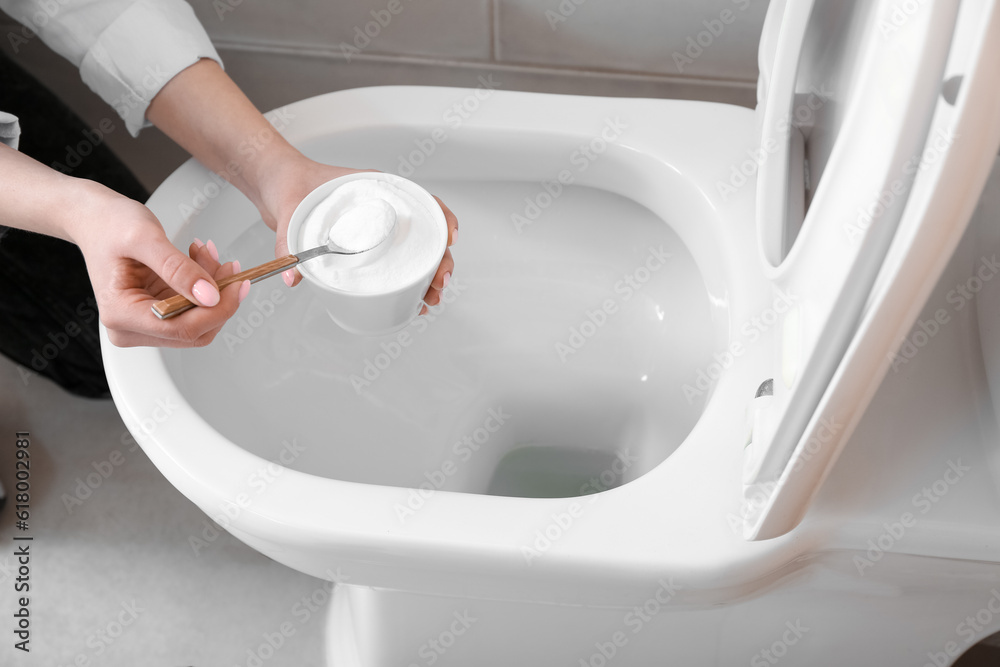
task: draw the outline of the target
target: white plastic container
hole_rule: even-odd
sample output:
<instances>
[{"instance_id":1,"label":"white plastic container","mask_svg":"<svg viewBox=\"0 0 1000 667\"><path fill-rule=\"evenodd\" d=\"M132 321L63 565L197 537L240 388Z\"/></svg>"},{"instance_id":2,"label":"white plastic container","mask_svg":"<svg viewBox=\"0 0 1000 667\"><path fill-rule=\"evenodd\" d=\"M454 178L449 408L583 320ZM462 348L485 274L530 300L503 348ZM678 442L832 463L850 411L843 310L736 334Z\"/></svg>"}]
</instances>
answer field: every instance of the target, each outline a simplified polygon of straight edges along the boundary
<instances>
[{"instance_id":1,"label":"white plastic container","mask_svg":"<svg viewBox=\"0 0 1000 667\"><path fill-rule=\"evenodd\" d=\"M346 271L357 265L361 256L329 256L329 260L317 258L296 266L308 287L325 306L331 318L345 330L359 335L376 336L391 333L404 327L414 319L421 309L423 296L429 287L447 247L448 230L444 214L434 197L420 186L402 177L382 172L361 172L337 178L322 184L303 199L293 213L287 232L288 251L293 254L305 250L302 232L303 224L316 206L338 188L349 182L361 180L376 180L386 182L404 191L425 208L440 231L440 243L436 245L434 254L426 256L426 266L421 266L418 279L375 293L349 291L335 287L322 280L310 267L312 263L326 261L340 262ZM411 239L406 221L397 221L397 226L392 237L384 243L405 245ZM385 253L385 247L375 251L380 256Z\"/></svg>"}]
</instances>

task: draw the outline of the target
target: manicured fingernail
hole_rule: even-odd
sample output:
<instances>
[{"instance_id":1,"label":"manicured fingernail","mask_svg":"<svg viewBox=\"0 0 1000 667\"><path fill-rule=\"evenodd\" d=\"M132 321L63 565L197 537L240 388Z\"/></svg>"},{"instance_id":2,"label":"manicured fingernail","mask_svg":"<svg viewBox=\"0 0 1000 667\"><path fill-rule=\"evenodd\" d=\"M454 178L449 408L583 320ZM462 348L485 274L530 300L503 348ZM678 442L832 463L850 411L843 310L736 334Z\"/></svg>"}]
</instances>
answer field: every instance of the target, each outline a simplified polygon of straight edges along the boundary
<instances>
[{"instance_id":1,"label":"manicured fingernail","mask_svg":"<svg viewBox=\"0 0 1000 667\"><path fill-rule=\"evenodd\" d=\"M200 239L196 238L194 238L193 242L196 247L200 248L204 246L204 244Z\"/></svg>"},{"instance_id":2,"label":"manicured fingernail","mask_svg":"<svg viewBox=\"0 0 1000 667\"><path fill-rule=\"evenodd\" d=\"M451 278L451 274L450 272L446 272L443 277L443 284L442 289L447 288Z\"/></svg>"},{"instance_id":3,"label":"manicured fingernail","mask_svg":"<svg viewBox=\"0 0 1000 667\"><path fill-rule=\"evenodd\" d=\"M210 283L203 279L199 279L192 288L192 293L201 305L211 307L217 305L221 299L218 290Z\"/></svg>"},{"instance_id":4,"label":"manicured fingernail","mask_svg":"<svg viewBox=\"0 0 1000 667\"><path fill-rule=\"evenodd\" d=\"M240 273L241 271L241 266L239 260L234 260L233 263L234 274Z\"/></svg>"},{"instance_id":5,"label":"manicured fingernail","mask_svg":"<svg viewBox=\"0 0 1000 667\"><path fill-rule=\"evenodd\" d=\"M244 280L241 285L239 293L239 302L242 303L247 296L249 292L251 284L249 280Z\"/></svg>"},{"instance_id":6,"label":"manicured fingernail","mask_svg":"<svg viewBox=\"0 0 1000 667\"><path fill-rule=\"evenodd\" d=\"M457 242L457 234L458 228L456 227L452 232L452 242L451 240L452 245L456 244Z\"/></svg>"},{"instance_id":7,"label":"manicured fingernail","mask_svg":"<svg viewBox=\"0 0 1000 667\"><path fill-rule=\"evenodd\" d=\"M282 273L282 277L285 283L288 287L292 287L294 280L294 269L288 269Z\"/></svg>"},{"instance_id":8,"label":"manicured fingernail","mask_svg":"<svg viewBox=\"0 0 1000 667\"><path fill-rule=\"evenodd\" d=\"M211 256L214 260L218 262L220 260L220 256L216 247L213 241L209 240L207 243L207 247L209 251Z\"/></svg>"}]
</instances>

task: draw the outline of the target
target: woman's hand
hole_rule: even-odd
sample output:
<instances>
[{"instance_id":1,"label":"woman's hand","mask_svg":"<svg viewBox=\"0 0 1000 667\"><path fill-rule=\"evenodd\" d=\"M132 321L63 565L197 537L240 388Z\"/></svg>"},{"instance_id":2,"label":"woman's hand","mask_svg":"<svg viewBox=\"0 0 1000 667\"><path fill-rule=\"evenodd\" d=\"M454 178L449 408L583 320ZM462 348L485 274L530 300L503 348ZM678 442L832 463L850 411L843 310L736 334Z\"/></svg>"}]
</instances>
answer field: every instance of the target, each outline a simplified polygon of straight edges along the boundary
<instances>
[{"instance_id":1,"label":"woman's hand","mask_svg":"<svg viewBox=\"0 0 1000 667\"><path fill-rule=\"evenodd\" d=\"M64 239L77 244L83 253L101 318L114 345L187 347L208 345L248 292L249 282L231 285L219 293L216 281L240 270L231 263L221 265L213 244L192 244L189 257L172 246L158 220L147 207L92 181L66 176L6 146L0 144L0 218L15 227ZM193 309L176 318L160 321L151 310L152 303L177 293L205 307Z\"/></svg>"},{"instance_id":2,"label":"woman's hand","mask_svg":"<svg viewBox=\"0 0 1000 667\"><path fill-rule=\"evenodd\" d=\"M220 293L215 282L240 271L238 262L220 263L214 244L192 243L187 256L173 246L156 217L145 206L90 181L78 181L75 185L81 189L77 204L64 224L67 234L80 248L83 253L98 305L101 321L107 329L110 341L118 346L202 347L211 342L248 292L249 282L229 285ZM150 311L153 303L178 293L201 306L174 318L160 320Z\"/></svg>"},{"instance_id":3,"label":"woman's hand","mask_svg":"<svg viewBox=\"0 0 1000 667\"><path fill-rule=\"evenodd\" d=\"M211 170L226 177L256 205L264 220L277 234L275 246L276 258L287 255L286 230L293 211L300 201L315 188L328 180L362 170L351 169L321 164L307 158L285 140L247 98L215 61L204 59L182 71L169 81L153 99L147 111L147 118ZM450 251L446 251L424 300L429 305L437 304L455 266ZM438 199L447 220L449 229L448 246L454 243L458 226L455 215ZM290 269L283 277L290 287L302 278L296 269Z\"/></svg>"},{"instance_id":4,"label":"woman's hand","mask_svg":"<svg viewBox=\"0 0 1000 667\"><path fill-rule=\"evenodd\" d=\"M270 168L265 176L261 179L258 202L258 207L266 224L276 231L275 256L282 257L288 254L287 239L287 229L292 213L300 202L313 190L328 181L341 176L370 170L361 170L338 167L322 164L309 159L293 149L280 158L267 162ZM454 269L454 263L450 250L446 249L445 253L428 290L423 299L426 304L432 306L439 303L441 291L445 288ZM457 235L458 222L456 217L440 199L435 197L445 215L448 227L448 246L452 245ZM286 284L291 287L302 279L297 269L290 269L282 274ZM426 305L421 312L426 312Z\"/></svg>"}]
</instances>

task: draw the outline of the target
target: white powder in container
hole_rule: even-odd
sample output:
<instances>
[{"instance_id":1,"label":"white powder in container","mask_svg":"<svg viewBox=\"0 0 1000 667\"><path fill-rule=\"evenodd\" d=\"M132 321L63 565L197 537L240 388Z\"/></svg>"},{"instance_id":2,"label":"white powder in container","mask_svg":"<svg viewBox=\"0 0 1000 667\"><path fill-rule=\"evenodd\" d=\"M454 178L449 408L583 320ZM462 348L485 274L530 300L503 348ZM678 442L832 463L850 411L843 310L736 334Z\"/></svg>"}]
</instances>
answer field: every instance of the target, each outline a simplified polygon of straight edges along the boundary
<instances>
[{"instance_id":1,"label":"white powder in container","mask_svg":"<svg viewBox=\"0 0 1000 667\"><path fill-rule=\"evenodd\" d=\"M395 226L387 240L375 251L348 256L326 255L301 264L298 268L324 284L340 290L364 294L386 293L408 286L419 280L441 261L439 253L447 232L437 224L433 215L423 204L408 193L392 184L377 179L361 179L348 182L336 189L312 209L298 231L299 248L310 248L325 244L329 239L340 245L335 225L347 213L360 206L358 218L369 217L376 227L382 223L372 215L371 202L380 200L395 210ZM378 236L378 231L357 229L356 225L364 221L356 218L350 225L353 229L350 234L345 233L344 239L349 243L363 243Z\"/></svg>"},{"instance_id":2,"label":"white powder in container","mask_svg":"<svg viewBox=\"0 0 1000 667\"><path fill-rule=\"evenodd\" d=\"M396 213L391 204L381 199L373 199L361 203L352 208L348 209L335 219L329 234L329 240L343 250L354 252L368 251L374 249L392 233L395 223Z\"/></svg>"}]
</instances>

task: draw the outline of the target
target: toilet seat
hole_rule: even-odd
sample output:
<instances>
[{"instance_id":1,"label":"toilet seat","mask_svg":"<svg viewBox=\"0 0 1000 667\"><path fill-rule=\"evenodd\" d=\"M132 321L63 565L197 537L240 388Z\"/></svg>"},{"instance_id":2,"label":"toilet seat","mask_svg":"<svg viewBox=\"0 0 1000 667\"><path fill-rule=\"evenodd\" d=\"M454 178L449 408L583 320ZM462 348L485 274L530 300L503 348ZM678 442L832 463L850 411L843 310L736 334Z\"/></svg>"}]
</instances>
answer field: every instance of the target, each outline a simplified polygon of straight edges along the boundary
<instances>
[{"instance_id":1,"label":"toilet seat","mask_svg":"<svg viewBox=\"0 0 1000 667\"><path fill-rule=\"evenodd\" d=\"M912 304L922 304L951 252L969 219L974 198L966 188L942 182L938 169L946 161L983 183L996 145L997 124L975 113L960 120L963 100L948 103L940 93L947 68L964 73L963 94L977 95L977 86L989 87L989 73L969 62L968 44L982 42L984 32L976 20L986 9L985 3L963 5L960 21L957 2L925 3L913 14L901 14L897 3L875 3L861 23L841 5L796 2L786 4L773 61L761 65L772 70L762 77L762 146L777 142L776 159L762 164L758 182L757 219L763 268L778 289L800 295L802 307L789 318L777 339L773 398L756 411L752 442L747 451L746 494L756 507L746 515L745 536L750 539L775 538L798 523L873 395L899 342L914 320L901 319L898 306L871 299L877 276L882 286L890 284ZM826 114L826 103L814 116L819 122L802 128L795 120L803 95L798 90L836 89L843 85ZM984 137L978 150L951 151L951 143L964 134ZM848 349L869 349L866 361L843 362ZM805 184L811 201L806 214L801 182L811 166L813 185ZM896 248L896 262L885 262L890 245ZM866 400L848 399L866 385ZM949 206L953 212L945 217L934 206ZM838 29L823 39L832 22Z\"/></svg>"},{"instance_id":2,"label":"toilet seat","mask_svg":"<svg viewBox=\"0 0 1000 667\"><path fill-rule=\"evenodd\" d=\"M759 147L759 122L768 123L767 106L762 121L749 110L723 105L663 100L616 100L494 91L491 101L457 130L453 138L533 133L586 139L607 118L627 114L635 129L604 162L581 174L579 183L631 197L666 219L683 210L676 229L699 263L709 290L728 319L729 335L774 301L775 287L817 291L830 310L846 287L854 287L852 327L833 336L846 351L833 354L832 380L805 393L793 386L784 394L775 372L783 363L781 343L745 351L719 378L704 413L684 443L655 469L621 487L580 499L511 498L440 492L414 522L400 526L392 509L407 489L337 480L286 469L252 506L240 510L226 529L278 561L322 578L340 567L351 583L441 594L583 604L618 604L644 592L657 577L676 576L686 583L683 593L709 604L767 584L799 557L822 545L822 534L812 529L788 533L805 512L816 487L829 470L889 362L879 362L910 323L964 224L998 142L997 99L989 74L997 70L1000 23L994 3L964 4L976 21L957 24L974 37L955 41L982 45L946 64L941 48L923 50L931 40L929 27L946 25L955 5L936 3L930 18L913 18L905 45L948 72L960 71L966 78L954 107L938 101L932 127L959 128L946 156L920 173L913 188L925 201L902 216L888 251L872 236L873 265L864 282L825 285L804 270L834 233L807 219L785 264L767 269L768 244L778 237L766 207L757 226L751 187L724 197L717 184ZM185 400L159 350L115 348L103 342L112 390L124 420L164 475L205 511L213 516L266 461L223 436ZM467 92L440 88L379 88L338 92L287 107L296 120L286 131L292 142L317 152L327 137L357 129L402 126L427 130L440 124L440 110ZM747 434L741 417L759 385L772 376L777 382L770 408L799 405L808 423L782 429L780 419L759 419L750 450L762 464L744 490L741 452ZM189 222L178 212L207 174L191 162L170 177L148 203L175 239ZM536 530L564 523L574 501L583 506L587 518L564 530L542 557L527 564L522 550ZM468 178L536 178L531 165L499 160L466 169ZM764 95L776 97L789 67L779 40L775 66L762 76ZM142 427L166 386L177 412L150 432ZM804 358L829 330L808 315L802 319ZM832 415L846 426L817 453L809 447ZM912 75L897 104L932 94ZM775 486L756 486L762 471L781 473ZM833 269L845 276L852 264L847 248ZM882 178L906 158L889 151ZM782 180L763 164L760 188ZM910 127L909 145L922 145L921 133ZM831 202L831 209L852 211L853 202ZM959 138L974 130L981 140L963 143ZM761 491L766 501L740 510ZM809 215L825 197L816 190ZM242 204L247 226L257 218ZM762 201L783 201L766 189ZM953 223L945 229L930 224L941 219ZM732 531L732 517L740 523L741 535Z\"/></svg>"}]
</instances>

